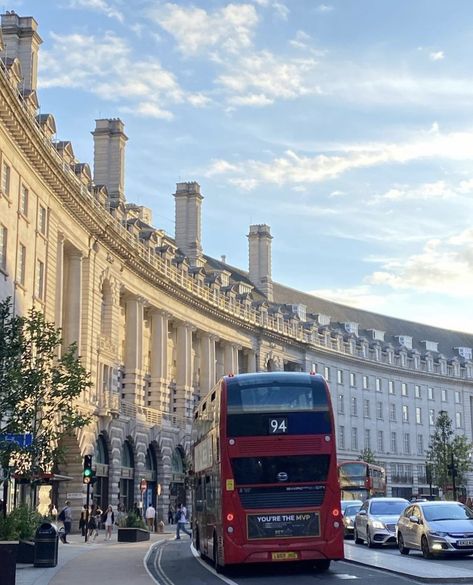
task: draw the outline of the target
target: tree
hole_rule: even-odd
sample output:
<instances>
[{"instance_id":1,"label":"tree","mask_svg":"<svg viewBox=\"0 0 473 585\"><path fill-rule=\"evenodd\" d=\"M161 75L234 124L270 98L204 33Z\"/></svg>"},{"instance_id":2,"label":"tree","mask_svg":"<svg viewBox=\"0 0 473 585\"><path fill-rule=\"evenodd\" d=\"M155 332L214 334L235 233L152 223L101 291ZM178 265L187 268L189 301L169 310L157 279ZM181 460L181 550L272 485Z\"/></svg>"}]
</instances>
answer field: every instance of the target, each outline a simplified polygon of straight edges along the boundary
<instances>
[{"instance_id":1,"label":"tree","mask_svg":"<svg viewBox=\"0 0 473 585\"><path fill-rule=\"evenodd\" d=\"M9 467L17 474L31 481L45 472L50 472L61 456L60 442L62 437L88 424L90 418L82 413L76 402L83 391L90 387L90 376L83 367L74 344L65 349L60 356L61 339L60 330L52 323L46 321L44 315L35 309L31 309L26 317L13 314L11 300L7 299L0 303L0 437L0 455L3 466ZM4 440L4 435L10 433L31 435L31 442L24 445Z\"/></svg>"},{"instance_id":2,"label":"tree","mask_svg":"<svg viewBox=\"0 0 473 585\"><path fill-rule=\"evenodd\" d=\"M433 483L442 488L444 492L448 492L448 485L453 484L451 464L454 463L455 483L458 486L464 486L466 481L466 474L473 469L470 457L473 448L473 444L467 439L465 435L455 435L452 426L452 422L447 412L440 411L435 422L435 427L430 439L429 448L427 454L426 466L429 466L432 476Z\"/></svg>"},{"instance_id":3,"label":"tree","mask_svg":"<svg viewBox=\"0 0 473 585\"><path fill-rule=\"evenodd\" d=\"M364 461L364 462L376 465L380 465L380 464L375 458L375 456L373 452L370 448L366 448L361 451L361 452L358 458L359 461Z\"/></svg>"}]
</instances>

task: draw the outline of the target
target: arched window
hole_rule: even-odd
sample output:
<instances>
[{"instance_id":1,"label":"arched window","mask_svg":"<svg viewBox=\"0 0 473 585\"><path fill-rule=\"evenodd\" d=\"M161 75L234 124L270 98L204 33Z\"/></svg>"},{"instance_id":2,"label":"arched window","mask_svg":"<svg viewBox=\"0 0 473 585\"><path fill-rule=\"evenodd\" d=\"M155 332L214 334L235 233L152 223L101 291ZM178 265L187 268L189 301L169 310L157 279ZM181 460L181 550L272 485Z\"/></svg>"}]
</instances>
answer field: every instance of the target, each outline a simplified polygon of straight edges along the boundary
<instances>
[{"instance_id":1,"label":"arched window","mask_svg":"<svg viewBox=\"0 0 473 585\"><path fill-rule=\"evenodd\" d=\"M104 280L101 291L101 334L110 337L111 333L112 311L113 298L112 294L112 290L109 280Z\"/></svg>"},{"instance_id":2,"label":"arched window","mask_svg":"<svg viewBox=\"0 0 473 585\"><path fill-rule=\"evenodd\" d=\"M172 472L175 474L180 474L184 473L184 467L182 455L180 450L179 449L175 449L172 456L171 466L172 468Z\"/></svg>"},{"instance_id":3,"label":"arched window","mask_svg":"<svg viewBox=\"0 0 473 585\"><path fill-rule=\"evenodd\" d=\"M96 463L108 465L109 463L108 450L107 445L105 439L103 435L99 435L96 442L95 449L95 454L94 458Z\"/></svg>"},{"instance_id":4,"label":"arched window","mask_svg":"<svg viewBox=\"0 0 473 585\"><path fill-rule=\"evenodd\" d=\"M128 440L124 441L123 446L121 457L121 463L122 467L134 468L134 462L133 451L130 444Z\"/></svg>"}]
</instances>

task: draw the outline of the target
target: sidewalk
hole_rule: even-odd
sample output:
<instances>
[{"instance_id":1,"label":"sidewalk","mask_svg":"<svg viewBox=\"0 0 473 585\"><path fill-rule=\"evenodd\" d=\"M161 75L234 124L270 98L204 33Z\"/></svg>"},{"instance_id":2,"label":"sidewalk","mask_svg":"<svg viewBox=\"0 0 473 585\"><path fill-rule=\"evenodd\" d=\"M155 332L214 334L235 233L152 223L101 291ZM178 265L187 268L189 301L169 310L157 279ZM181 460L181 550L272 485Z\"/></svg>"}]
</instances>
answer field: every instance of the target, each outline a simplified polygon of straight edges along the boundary
<instances>
[{"instance_id":1,"label":"sidewalk","mask_svg":"<svg viewBox=\"0 0 473 585\"><path fill-rule=\"evenodd\" d=\"M105 542L103 530L95 541L85 543L84 538L78 534L69 535L68 539L70 544L65 545L59 542L58 563L56 567L46 568L36 568L29 564L17 564L16 577L16 585L72 585L80 585L86 582L108 582L111 578L116 583L133 583L139 585L149 585L153 582L144 568L143 561L146 552L153 543L163 539L172 539L175 535L175 527L166 525L164 533L152 533L149 541L137 543L118 543L116 530L112 536L112 540Z\"/></svg>"}]
</instances>

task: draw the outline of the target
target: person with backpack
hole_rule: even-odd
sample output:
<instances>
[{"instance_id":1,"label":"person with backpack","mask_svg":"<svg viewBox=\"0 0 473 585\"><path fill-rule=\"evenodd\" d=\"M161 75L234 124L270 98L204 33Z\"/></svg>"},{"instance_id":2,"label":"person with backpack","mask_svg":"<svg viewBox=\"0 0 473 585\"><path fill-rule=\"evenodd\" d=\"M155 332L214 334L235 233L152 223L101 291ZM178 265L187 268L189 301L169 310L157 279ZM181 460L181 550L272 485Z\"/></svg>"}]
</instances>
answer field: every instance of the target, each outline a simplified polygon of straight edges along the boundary
<instances>
[{"instance_id":1,"label":"person with backpack","mask_svg":"<svg viewBox=\"0 0 473 585\"><path fill-rule=\"evenodd\" d=\"M72 523L72 511L70 507L70 502L71 501L67 500L64 507L61 511L58 516L58 520L62 522L64 527L64 532L60 535L61 541L65 544L69 544L67 537L71 531Z\"/></svg>"}]
</instances>

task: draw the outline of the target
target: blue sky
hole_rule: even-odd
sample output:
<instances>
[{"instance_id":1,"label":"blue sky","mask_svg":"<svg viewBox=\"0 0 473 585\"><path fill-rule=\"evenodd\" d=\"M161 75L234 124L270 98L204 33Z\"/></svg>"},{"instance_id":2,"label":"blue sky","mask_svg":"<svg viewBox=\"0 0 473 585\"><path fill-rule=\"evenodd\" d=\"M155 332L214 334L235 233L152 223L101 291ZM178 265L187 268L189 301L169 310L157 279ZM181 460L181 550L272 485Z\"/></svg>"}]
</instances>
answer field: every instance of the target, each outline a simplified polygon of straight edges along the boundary
<instances>
[{"instance_id":1,"label":"blue sky","mask_svg":"<svg viewBox=\"0 0 473 585\"><path fill-rule=\"evenodd\" d=\"M376 312L450 328L472 332L473 256L473 6L471 1L401 0L392 3L375 0L249 0L228 2L212 0L162 2L156 0L13 0L3 8L37 19L41 36L39 100L42 112L55 114L59 140L71 140L78 160L93 163L92 130L98 117L121 117L129 138L126 155L126 199L152 208L155 225L174 235L174 183L197 179L204 195L202 240L205 252L218 258L224 253L230 264L247 269L247 235L250 223L269 223L273 236L273 279L289 286Z\"/></svg>"}]
</instances>

